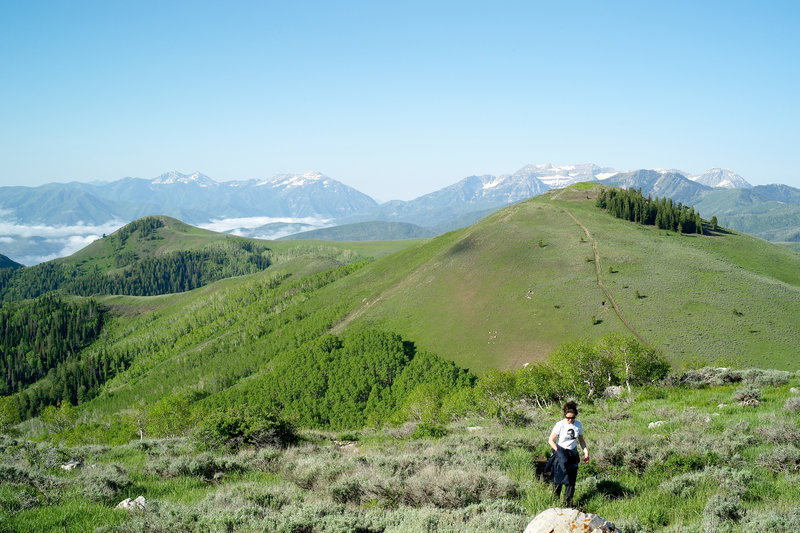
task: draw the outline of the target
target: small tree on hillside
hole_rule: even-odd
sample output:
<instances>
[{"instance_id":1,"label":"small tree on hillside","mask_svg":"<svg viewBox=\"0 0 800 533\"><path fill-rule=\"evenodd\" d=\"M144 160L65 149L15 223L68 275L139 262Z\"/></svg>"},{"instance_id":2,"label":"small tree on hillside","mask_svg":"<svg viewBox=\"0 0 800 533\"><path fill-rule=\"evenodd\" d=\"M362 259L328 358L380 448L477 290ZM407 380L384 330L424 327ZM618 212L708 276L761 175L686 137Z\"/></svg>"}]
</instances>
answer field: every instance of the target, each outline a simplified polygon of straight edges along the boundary
<instances>
[{"instance_id":1,"label":"small tree on hillside","mask_svg":"<svg viewBox=\"0 0 800 533\"><path fill-rule=\"evenodd\" d=\"M615 377L624 382L630 395L632 385L641 385L658 381L664 378L669 373L670 365L660 353L653 349L645 346L633 337L616 334L610 334L602 338L597 346L597 350L613 361Z\"/></svg>"},{"instance_id":2,"label":"small tree on hillside","mask_svg":"<svg viewBox=\"0 0 800 533\"><path fill-rule=\"evenodd\" d=\"M8 429L10 427L20 422L20 414L15 404L10 396L0 396L0 434L5 433Z\"/></svg>"},{"instance_id":3,"label":"small tree on hillside","mask_svg":"<svg viewBox=\"0 0 800 533\"><path fill-rule=\"evenodd\" d=\"M562 386L571 389L575 397L582 397L588 400L593 399L598 390L603 390L613 377L614 361L607 353L597 350L587 341L565 343L549 356L548 361L553 368L557 370L561 378Z\"/></svg>"},{"instance_id":4,"label":"small tree on hillside","mask_svg":"<svg viewBox=\"0 0 800 533\"><path fill-rule=\"evenodd\" d=\"M560 378L558 371L548 364L543 362L539 362L530 365L520 370L517 375L516 385L517 395L522 398L535 403L540 408L547 408L563 396L562 392L559 388Z\"/></svg>"}]
</instances>

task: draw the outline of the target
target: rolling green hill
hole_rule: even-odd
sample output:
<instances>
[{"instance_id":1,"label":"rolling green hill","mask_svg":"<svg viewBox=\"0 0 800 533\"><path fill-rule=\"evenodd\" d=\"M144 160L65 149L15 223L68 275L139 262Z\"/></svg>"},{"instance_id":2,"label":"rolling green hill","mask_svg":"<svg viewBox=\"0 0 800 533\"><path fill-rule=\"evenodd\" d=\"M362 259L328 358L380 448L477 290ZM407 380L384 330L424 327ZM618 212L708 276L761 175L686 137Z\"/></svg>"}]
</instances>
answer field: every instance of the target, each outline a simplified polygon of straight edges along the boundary
<instances>
[{"instance_id":1,"label":"rolling green hill","mask_svg":"<svg viewBox=\"0 0 800 533\"><path fill-rule=\"evenodd\" d=\"M325 252L316 244L269 244L265 241L238 237L197 228L166 216L152 216L136 220L108 236L104 236L71 256L16 270L0 277L0 302L32 298L54 291L75 295L120 294L147 296L187 291L217 280L262 271L277 263L286 263L289 270L300 268L300 263L309 265L312 271L342 264L341 260L329 260L334 256L343 254L351 256L343 262L351 261L360 253L346 245L327 245ZM407 244L371 243L358 247L368 252L397 249Z\"/></svg>"},{"instance_id":2,"label":"rolling green hill","mask_svg":"<svg viewBox=\"0 0 800 533\"><path fill-rule=\"evenodd\" d=\"M633 335L662 352L677 366L707 363L793 369L800 330L800 257L784 248L751 237L722 230L704 235L682 235L616 219L594 205L600 185L581 185L554 192L506 208L469 227L426 241L339 243L304 241L266 242L271 263L268 269L212 283L184 293L155 296L102 296L97 301L111 312L98 339L24 392L21 408L28 416L61 397L76 401L83 374L102 372L103 386L84 392L87 410L100 417L135 410L137 405L149 405L182 390L197 390L212 397L252 378L263 379L276 362L325 334L345 335L366 330L393 332L422 352L434 353L480 375L491 369L510 369L543 360L566 340L596 340L612 332ZM71 260L97 264L110 256L86 249ZM94 247L101 250L114 248L102 240ZM198 231L197 241L211 237ZM155 245L146 239L139 246Z\"/></svg>"},{"instance_id":3,"label":"rolling green hill","mask_svg":"<svg viewBox=\"0 0 800 533\"><path fill-rule=\"evenodd\" d=\"M751 189L714 189L698 195L692 202L704 216L716 215L720 223L735 229L773 242L788 243L800 241L800 190L782 185L756 186Z\"/></svg>"},{"instance_id":4,"label":"rolling green hill","mask_svg":"<svg viewBox=\"0 0 800 533\"><path fill-rule=\"evenodd\" d=\"M680 364L697 360L787 368L795 368L795 347L800 338L800 257L784 248L741 234L681 235L612 218L593 205L598 186L585 185L554 192L506 208L472 226L407 249L366 268L336 287L337 292L356 293L361 303L339 327L378 327L398 332L425 348L478 372L491 368L512 368L544 357L565 339L582 338L593 339L610 332L633 332Z\"/></svg>"},{"instance_id":5,"label":"rolling green hill","mask_svg":"<svg viewBox=\"0 0 800 533\"><path fill-rule=\"evenodd\" d=\"M408 223L398 222L370 221L343 225L297 233L282 238L281 240L298 240L313 239L339 241L391 240L400 239L411 239L432 237L436 234L434 230Z\"/></svg>"}]
</instances>

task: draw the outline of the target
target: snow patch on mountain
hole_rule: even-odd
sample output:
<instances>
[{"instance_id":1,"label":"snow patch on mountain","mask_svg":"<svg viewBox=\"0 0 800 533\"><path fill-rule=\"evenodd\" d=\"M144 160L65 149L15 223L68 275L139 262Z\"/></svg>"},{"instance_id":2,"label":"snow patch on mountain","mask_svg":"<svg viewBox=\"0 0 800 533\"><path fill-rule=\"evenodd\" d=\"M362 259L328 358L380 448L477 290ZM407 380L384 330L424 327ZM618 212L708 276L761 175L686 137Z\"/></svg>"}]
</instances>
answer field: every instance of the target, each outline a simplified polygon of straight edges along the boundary
<instances>
[{"instance_id":1,"label":"snow patch on mountain","mask_svg":"<svg viewBox=\"0 0 800 533\"><path fill-rule=\"evenodd\" d=\"M274 188L282 188L286 189L297 188L319 183L324 187L331 186L332 180L320 172L313 171L300 174L283 174L277 175L269 179L259 181L254 185L259 186L270 186Z\"/></svg>"},{"instance_id":2,"label":"snow patch on mountain","mask_svg":"<svg viewBox=\"0 0 800 533\"><path fill-rule=\"evenodd\" d=\"M175 171L171 171L161 175L151 181L152 184L157 185L189 184L193 184L202 187L209 187L218 184L214 180L198 172L188 175Z\"/></svg>"},{"instance_id":3,"label":"snow patch on mountain","mask_svg":"<svg viewBox=\"0 0 800 533\"><path fill-rule=\"evenodd\" d=\"M549 163L535 165L531 164L524 166L515 173L514 176L528 176L536 178L550 188L562 188L579 182L594 181L608 178L618 173L612 168L599 166L591 163L573 164L557 166Z\"/></svg>"},{"instance_id":4,"label":"snow patch on mountain","mask_svg":"<svg viewBox=\"0 0 800 533\"><path fill-rule=\"evenodd\" d=\"M483 184L482 189L485 190L496 188L502 185L506 180L506 176L497 177L491 176L489 181L485 181Z\"/></svg>"},{"instance_id":5,"label":"snow patch on mountain","mask_svg":"<svg viewBox=\"0 0 800 533\"><path fill-rule=\"evenodd\" d=\"M751 184L747 182L744 178L730 169L713 168L707 170L701 174L687 175L687 178L701 184L716 188L752 188Z\"/></svg>"}]
</instances>

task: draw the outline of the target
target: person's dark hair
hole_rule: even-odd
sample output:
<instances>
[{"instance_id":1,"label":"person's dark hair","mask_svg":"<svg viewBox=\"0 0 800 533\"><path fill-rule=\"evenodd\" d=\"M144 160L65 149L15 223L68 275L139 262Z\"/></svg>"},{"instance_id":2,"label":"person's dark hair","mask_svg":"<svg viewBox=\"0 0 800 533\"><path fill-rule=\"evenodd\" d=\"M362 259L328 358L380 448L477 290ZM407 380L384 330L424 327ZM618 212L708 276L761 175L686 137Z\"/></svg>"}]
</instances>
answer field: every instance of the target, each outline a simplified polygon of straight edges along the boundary
<instances>
[{"instance_id":1,"label":"person's dark hair","mask_svg":"<svg viewBox=\"0 0 800 533\"><path fill-rule=\"evenodd\" d=\"M578 413L578 409L577 404L575 401L567 401L563 406L562 411L565 416L566 416L566 414L570 412L574 413L577 418Z\"/></svg>"}]
</instances>

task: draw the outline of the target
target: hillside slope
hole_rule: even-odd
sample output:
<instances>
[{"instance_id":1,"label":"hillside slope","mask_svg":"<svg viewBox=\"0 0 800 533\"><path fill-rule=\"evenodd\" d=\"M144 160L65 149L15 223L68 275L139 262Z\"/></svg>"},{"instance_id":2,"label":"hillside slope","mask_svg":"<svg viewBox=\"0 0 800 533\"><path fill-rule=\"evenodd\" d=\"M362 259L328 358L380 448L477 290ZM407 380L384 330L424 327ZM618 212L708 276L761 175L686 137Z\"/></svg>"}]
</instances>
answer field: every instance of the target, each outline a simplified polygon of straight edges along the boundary
<instances>
[{"instance_id":1,"label":"hillside slope","mask_svg":"<svg viewBox=\"0 0 800 533\"><path fill-rule=\"evenodd\" d=\"M800 337L800 257L788 250L745 235L731 233L697 236L680 235L615 219L593 206L598 185L582 185L546 194L499 211L476 224L398 253L344 280L332 290L357 293L362 304L337 327L378 327L395 331L430 350L478 372L491 368L512 368L544 357L565 339L593 339L610 332L633 332L679 364L699 360L793 369L795 349ZM604 292L597 277L609 291Z\"/></svg>"},{"instance_id":2,"label":"hillside slope","mask_svg":"<svg viewBox=\"0 0 800 533\"><path fill-rule=\"evenodd\" d=\"M13 269L21 268L23 265L20 264L1 254L0 255L0 269L10 268Z\"/></svg>"},{"instance_id":3,"label":"hillside slope","mask_svg":"<svg viewBox=\"0 0 800 533\"><path fill-rule=\"evenodd\" d=\"M309 241L269 243L275 263L265 271L216 282L185 293L151 297L114 296L100 299L114 314L98 340L80 352L65 370L57 369L52 379L77 387L84 372L100 367L107 382L89 408L99 414L120 413L184 390L197 390L212 396L254 376L264 375L277 358L327 334L343 335L367 329L389 331L414 344L416 350L432 352L480 375L490 368L515 368L543 359L566 340L595 340L609 333L634 334L661 351L677 365L702 363L796 369L796 347L800 339L800 257L786 249L748 236L722 231L707 235L681 235L616 219L595 206L594 197L603 185L578 185L513 205L471 226L424 242L358 243L324 243ZM32 386L24 406L59 389L49 376ZM353 263L370 255L375 261Z\"/></svg>"}]
</instances>

